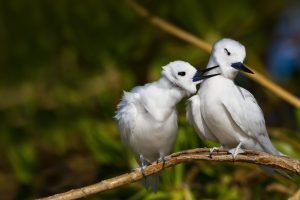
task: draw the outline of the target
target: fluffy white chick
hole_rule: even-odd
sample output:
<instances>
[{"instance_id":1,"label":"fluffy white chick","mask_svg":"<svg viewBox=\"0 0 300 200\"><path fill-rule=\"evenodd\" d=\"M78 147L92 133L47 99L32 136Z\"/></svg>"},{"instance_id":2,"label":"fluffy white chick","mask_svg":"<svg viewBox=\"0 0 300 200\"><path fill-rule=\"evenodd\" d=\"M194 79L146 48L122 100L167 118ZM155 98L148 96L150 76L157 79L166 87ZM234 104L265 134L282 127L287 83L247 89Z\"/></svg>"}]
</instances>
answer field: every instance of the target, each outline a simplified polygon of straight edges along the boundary
<instances>
[{"instance_id":1,"label":"fluffy white chick","mask_svg":"<svg viewBox=\"0 0 300 200\"><path fill-rule=\"evenodd\" d=\"M177 117L176 104L184 97L196 93L197 90L196 85L197 82L193 82L193 77L197 71L193 66L186 62L182 61L174 61L163 67L160 78L159 80L145 85L135 87L129 92L125 92L120 103L118 104L115 118L117 121L119 132L123 143L129 147L134 153L143 173L143 167L147 164L151 163L159 159L160 160L164 161L164 156L169 154L177 134ZM146 187L152 187L153 191L157 189L158 175L150 177L150 184L146 183Z\"/></svg>"}]
</instances>

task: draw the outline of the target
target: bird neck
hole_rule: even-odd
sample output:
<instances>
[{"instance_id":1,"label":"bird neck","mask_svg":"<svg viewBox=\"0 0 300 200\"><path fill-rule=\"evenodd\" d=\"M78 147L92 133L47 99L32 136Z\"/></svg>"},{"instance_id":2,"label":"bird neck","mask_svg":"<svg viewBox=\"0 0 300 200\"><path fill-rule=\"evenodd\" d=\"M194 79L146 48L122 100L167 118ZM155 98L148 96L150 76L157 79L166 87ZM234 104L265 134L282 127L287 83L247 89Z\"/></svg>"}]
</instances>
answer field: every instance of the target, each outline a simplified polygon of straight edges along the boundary
<instances>
[{"instance_id":1,"label":"bird neck","mask_svg":"<svg viewBox=\"0 0 300 200\"><path fill-rule=\"evenodd\" d=\"M238 71L226 63L222 63L222 64L215 59L215 57L211 56L209 60L208 64L206 68L212 67L215 66L219 66L219 67L212 70L207 73L208 75L212 74L221 73L221 77L222 76L228 79L233 80L234 80L237 75Z\"/></svg>"},{"instance_id":2,"label":"bird neck","mask_svg":"<svg viewBox=\"0 0 300 200\"><path fill-rule=\"evenodd\" d=\"M170 102L172 105L173 106L179 102L183 97L187 95L187 93L180 87L175 84L165 77L163 75L158 81L158 85L159 85L161 89L167 91L163 94L166 95L166 98L170 97Z\"/></svg>"}]
</instances>

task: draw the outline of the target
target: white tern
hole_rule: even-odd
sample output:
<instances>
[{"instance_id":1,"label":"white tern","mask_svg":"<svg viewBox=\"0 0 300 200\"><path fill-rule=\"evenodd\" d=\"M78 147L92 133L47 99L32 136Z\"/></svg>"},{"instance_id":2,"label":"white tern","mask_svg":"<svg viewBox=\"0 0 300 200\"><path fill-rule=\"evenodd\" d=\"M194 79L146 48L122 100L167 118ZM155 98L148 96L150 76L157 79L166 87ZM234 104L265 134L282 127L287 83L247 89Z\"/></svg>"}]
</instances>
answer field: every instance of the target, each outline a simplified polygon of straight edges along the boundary
<instances>
[{"instance_id":1,"label":"white tern","mask_svg":"<svg viewBox=\"0 0 300 200\"><path fill-rule=\"evenodd\" d=\"M164 162L164 156L170 152L177 135L177 117L176 104L184 97L196 93L197 90L196 85L197 83L192 80L197 71L193 66L186 62L182 61L174 61L163 67L160 78L159 80L145 85L135 87L129 92L124 92L121 102L118 104L115 119L116 119L120 135L123 142L126 145L133 151L138 162L141 168L142 173L144 174L143 167L147 164L160 160ZM144 180L145 186L156 191L159 177L156 175L150 177L149 184L147 183L147 179Z\"/></svg>"},{"instance_id":2,"label":"white tern","mask_svg":"<svg viewBox=\"0 0 300 200\"><path fill-rule=\"evenodd\" d=\"M220 143L222 147L229 148L234 158L239 153L241 147L245 149L263 151L275 155L282 155L275 148L271 142L267 132L264 117L262 111L253 95L245 89L236 85L233 81L239 70L250 73L254 73L243 64L246 54L245 47L237 41L225 38L218 41L214 44L207 68L215 68L208 73L219 73L219 75L203 80L197 94L193 96L188 100L187 107L187 114L188 122L193 125L200 138L207 139ZM199 81L198 74L194 76L194 81ZM274 170L266 168L270 173Z\"/></svg>"}]
</instances>

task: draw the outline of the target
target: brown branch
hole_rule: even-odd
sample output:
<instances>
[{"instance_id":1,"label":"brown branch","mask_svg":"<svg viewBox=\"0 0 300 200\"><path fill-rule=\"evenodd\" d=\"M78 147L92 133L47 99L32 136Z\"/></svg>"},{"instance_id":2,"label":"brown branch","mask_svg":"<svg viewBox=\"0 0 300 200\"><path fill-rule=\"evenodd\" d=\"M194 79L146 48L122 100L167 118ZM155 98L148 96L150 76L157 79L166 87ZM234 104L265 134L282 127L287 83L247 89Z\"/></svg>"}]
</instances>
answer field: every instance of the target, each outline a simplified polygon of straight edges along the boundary
<instances>
[{"instance_id":1,"label":"brown branch","mask_svg":"<svg viewBox=\"0 0 300 200\"><path fill-rule=\"evenodd\" d=\"M210 52L212 48L211 44L210 44L194 35L182 29L181 29L161 18L153 15L147 10L139 4L134 1L130 0L125 0L125 1L129 6L131 8L140 16L144 18L147 18L149 23L163 30L168 33L185 41L196 46L197 47L204 50L209 53L211 53Z\"/></svg>"},{"instance_id":2,"label":"brown branch","mask_svg":"<svg viewBox=\"0 0 300 200\"><path fill-rule=\"evenodd\" d=\"M147 10L139 4L132 0L124 0L129 6L134 11L140 16L147 19L149 23L163 30L168 33L185 41L209 53L210 53L212 46L210 44L196 36L182 29L159 17L153 15ZM300 108L300 99L283 88L270 80L256 70L251 69L255 74L245 74L249 77L266 88L271 91L278 96L295 107Z\"/></svg>"},{"instance_id":3,"label":"brown branch","mask_svg":"<svg viewBox=\"0 0 300 200\"><path fill-rule=\"evenodd\" d=\"M138 168L137 170L124 174L110 179L104 180L98 183L88 186L76 189L71 190L67 192L58 194L44 198L39 199L42 200L68 200L81 198L93 194L112 189L117 188L140 180L143 176ZM280 156L276 156L268 154L263 152L251 151L247 150L244 153L238 154L234 160L234 162L252 163L272 167L277 169L281 169L289 171L294 173L300 176L300 161L286 157ZM166 157L165 168L174 166L178 164L183 163L189 162L197 160L202 160L222 162L233 162L233 158L228 152L227 150L221 150L218 152L214 152L210 158L208 148L198 148L174 153ZM147 176L158 172L162 170L162 163L157 163L155 162L150 165L144 168L145 173Z\"/></svg>"},{"instance_id":4,"label":"brown branch","mask_svg":"<svg viewBox=\"0 0 300 200\"><path fill-rule=\"evenodd\" d=\"M284 194L288 196L290 196L294 193L294 189L288 186L277 183L272 183L274 184L271 184L266 187L266 191L269 192L276 192Z\"/></svg>"},{"instance_id":5,"label":"brown branch","mask_svg":"<svg viewBox=\"0 0 300 200\"><path fill-rule=\"evenodd\" d=\"M300 198L300 189L298 189L296 193L291 196L288 200L299 200Z\"/></svg>"}]
</instances>

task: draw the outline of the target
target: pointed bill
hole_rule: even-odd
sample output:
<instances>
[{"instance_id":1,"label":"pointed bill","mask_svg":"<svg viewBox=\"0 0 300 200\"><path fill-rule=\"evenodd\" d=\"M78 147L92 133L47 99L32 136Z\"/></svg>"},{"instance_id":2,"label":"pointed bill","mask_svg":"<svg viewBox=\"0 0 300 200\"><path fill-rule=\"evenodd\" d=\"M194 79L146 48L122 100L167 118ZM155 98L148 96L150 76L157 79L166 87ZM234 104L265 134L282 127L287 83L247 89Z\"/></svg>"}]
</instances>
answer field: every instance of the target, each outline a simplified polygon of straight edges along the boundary
<instances>
[{"instance_id":1,"label":"pointed bill","mask_svg":"<svg viewBox=\"0 0 300 200\"><path fill-rule=\"evenodd\" d=\"M243 72L254 74L254 72L253 72L244 64L240 62L235 62L237 63L232 63L231 66L232 67L238 70L245 71Z\"/></svg>"},{"instance_id":2,"label":"pointed bill","mask_svg":"<svg viewBox=\"0 0 300 200\"><path fill-rule=\"evenodd\" d=\"M197 71L193 78L193 82L194 82L200 81L217 75L221 75L218 73L219 74L205 75L203 74L209 71L218 67L220 66L214 66L212 67L199 70L197 70Z\"/></svg>"}]
</instances>

